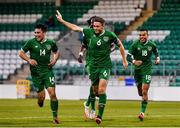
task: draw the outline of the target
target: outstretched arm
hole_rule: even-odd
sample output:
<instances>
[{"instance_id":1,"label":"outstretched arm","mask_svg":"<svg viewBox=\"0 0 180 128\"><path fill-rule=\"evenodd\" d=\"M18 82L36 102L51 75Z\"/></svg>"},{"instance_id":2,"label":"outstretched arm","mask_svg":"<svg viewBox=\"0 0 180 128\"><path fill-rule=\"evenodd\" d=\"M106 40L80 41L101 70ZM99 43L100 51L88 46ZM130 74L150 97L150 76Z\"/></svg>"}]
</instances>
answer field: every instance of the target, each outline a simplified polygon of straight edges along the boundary
<instances>
[{"instance_id":1,"label":"outstretched arm","mask_svg":"<svg viewBox=\"0 0 180 128\"><path fill-rule=\"evenodd\" d=\"M121 41L119 39L117 44L119 48L122 58L124 68L127 69L128 67L128 63L126 59L124 47Z\"/></svg>"},{"instance_id":2,"label":"outstretched arm","mask_svg":"<svg viewBox=\"0 0 180 128\"><path fill-rule=\"evenodd\" d=\"M56 17L58 21L70 29L74 31L80 32L84 31L82 30L84 29L76 25L71 23L64 20L63 20L62 16L58 10L55 12L57 12Z\"/></svg>"}]
</instances>

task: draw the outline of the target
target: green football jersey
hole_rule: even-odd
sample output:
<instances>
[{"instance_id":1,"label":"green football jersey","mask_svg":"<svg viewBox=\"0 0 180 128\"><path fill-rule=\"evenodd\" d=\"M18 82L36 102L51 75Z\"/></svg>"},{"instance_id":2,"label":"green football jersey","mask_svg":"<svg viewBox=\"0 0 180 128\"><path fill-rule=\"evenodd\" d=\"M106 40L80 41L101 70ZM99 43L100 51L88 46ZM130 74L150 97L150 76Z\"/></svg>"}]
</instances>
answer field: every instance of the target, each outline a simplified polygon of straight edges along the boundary
<instances>
[{"instance_id":1,"label":"green football jersey","mask_svg":"<svg viewBox=\"0 0 180 128\"><path fill-rule=\"evenodd\" d=\"M30 66L31 71L40 71L41 73L45 72L49 70L48 64L50 63L51 52L57 52L58 49L56 44L55 41L48 39L47 39L42 43L38 41L34 38L29 40L28 40L22 48L22 49L24 52L28 52L29 50L30 54L30 58L36 60L38 64L38 66Z\"/></svg>"},{"instance_id":2,"label":"green football jersey","mask_svg":"<svg viewBox=\"0 0 180 128\"><path fill-rule=\"evenodd\" d=\"M83 32L85 36L87 41L86 41L88 49L88 62L89 66L96 67L112 67L111 59L110 58L111 48L111 44L114 42L116 45L118 41L118 37L112 32L106 30L102 33L100 35L96 35L93 29L89 28L86 29L83 29Z\"/></svg>"},{"instance_id":3,"label":"green football jersey","mask_svg":"<svg viewBox=\"0 0 180 128\"><path fill-rule=\"evenodd\" d=\"M143 62L142 65L138 66L135 66L135 69L141 69L143 68L149 70L147 69L152 67L152 63L151 59L152 55L153 52L156 57L160 56L158 54L158 52L157 47L154 41L150 40L149 40L145 43L144 44L142 43L138 40L137 40L135 41L134 41L132 45L131 45L129 49L128 54L133 55L134 59L137 60L141 60Z\"/></svg>"}]
</instances>

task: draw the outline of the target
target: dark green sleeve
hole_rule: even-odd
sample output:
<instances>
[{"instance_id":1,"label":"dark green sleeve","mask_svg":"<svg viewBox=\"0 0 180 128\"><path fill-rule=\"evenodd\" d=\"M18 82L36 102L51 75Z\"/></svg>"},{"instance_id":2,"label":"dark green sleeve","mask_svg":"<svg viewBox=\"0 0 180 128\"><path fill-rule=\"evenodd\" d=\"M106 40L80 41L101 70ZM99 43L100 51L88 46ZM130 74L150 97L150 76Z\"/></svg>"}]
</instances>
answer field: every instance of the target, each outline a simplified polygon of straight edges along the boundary
<instances>
[{"instance_id":1,"label":"dark green sleeve","mask_svg":"<svg viewBox=\"0 0 180 128\"><path fill-rule=\"evenodd\" d=\"M83 32L84 36L88 37L86 38L90 37L91 34L93 30L92 28L83 28Z\"/></svg>"},{"instance_id":2,"label":"dark green sleeve","mask_svg":"<svg viewBox=\"0 0 180 128\"><path fill-rule=\"evenodd\" d=\"M132 63L132 62L134 59L134 55L136 48L135 49L136 43L134 42L130 47L128 51L128 53L126 58L128 62Z\"/></svg>"},{"instance_id":3,"label":"dark green sleeve","mask_svg":"<svg viewBox=\"0 0 180 128\"><path fill-rule=\"evenodd\" d=\"M87 50L88 40L87 42L87 37L85 35L83 38L82 46L86 48Z\"/></svg>"},{"instance_id":4,"label":"dark green sleeve","mask_svg":"<svg viewBox=\"0 0 180 128\"><path fill-rule=\"evenodd\" d=\"M153 52L155 56L155 58L159 57L159 53L157 47L157 46L154 42L153 45Z\"/></svg>"},{"instance_id":5,"label":"dark green sleeve","mask_svg":"<svg viewBox=\"0 0 180 128\"><path fill-rule=\"evenodd\" d=\"M118 40L119 40L115 33L113 32L111 32L112 37L111 42L112 44L112 42L118 46L120 46L118 44Z\"/></svg>"},{"instance_id":6,"label":"dark green sleeve","mask_svg":"<svg viewBox=\"0 0 180 128\"><path fill-rule=\"evenodd\" d=\"M56 41L52 41L52 51L56 53L58 50L58 48L55 42Z\"/></svg>"},{"instance_id":7,"label":"dark green sleeve","mask_svg":"<svg viewBox=\"0 0 180 128\"><path fill-rule=\"evenodd\" d=\"M129 54L128 53L126 58L128 62L132 63L132 62L134 59L133 55Z\"/></svg>"},{"instance_id":8,"label":"dark green sleeve","mask_svg":"<svg viewBox=\"0 0 180 128\"><path fill-rule=\"evenodd\" d=\"M31 45L31 41L30 40L26 42L22 48L22 49L25 53L29 51L30 51L31 47L30 43Z\"/></svg>"}]
</instances>

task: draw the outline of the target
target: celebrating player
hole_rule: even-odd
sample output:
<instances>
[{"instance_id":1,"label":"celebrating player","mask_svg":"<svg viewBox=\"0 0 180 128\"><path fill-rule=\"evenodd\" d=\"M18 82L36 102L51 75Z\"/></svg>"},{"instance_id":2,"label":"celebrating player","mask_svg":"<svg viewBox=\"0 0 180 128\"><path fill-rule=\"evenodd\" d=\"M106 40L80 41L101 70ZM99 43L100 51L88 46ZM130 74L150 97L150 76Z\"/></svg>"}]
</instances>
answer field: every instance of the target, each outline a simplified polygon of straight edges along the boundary
<instances>
[{"instance_id":1,"label":"celebrating player","mask_svg":"<svg viewBox=\"0 0 180 128\"><path fill-rule=\"evenodd\" d=\"M134 66L134 76L136 83L138 91L139 96L142 96L141 109L141 111L138 117L141 121L144 119L144 114L147 106L148 100L148 90L150 85L151 79L151 72L152 66L151 57L153 52L155 56L155 64L159 64L160 63L160 59L156 45L154 41L148 40L148 31L146 30L141 30L139 36L139 40L134 41L132 45L130 46L127 57L127 60L133 64Z\"/></svg>"},{"instance_id":2,"label":"celebrating player","mask_svg":"<svg viewBox=\"0 0 180 128\"><path fill-rule=\"evenodd\" d=\"M96 123L99 124L101 123L104 110L106 103L106 98L107 100L106 94L106 90L107 84L110 74L110 72L112 65L110 57L111 49L111 43L113 42L120 47L119 48L119 49L122 56L122 60L124 68L127 68L128 66L127 60L126 60L124 48L121 42L113 32L104 29L105 25L105 21L103 18L99 17L95 17L94 20L93 24L93 28L82 28L74 24L72 24L64 20L63 19L61 14L57 10L57 14L56 16L58 21L70 29L74 31L81 32L86 36L87 40L88 51L89 67L89 76L91 80L92 84L92 86L97 85L98 85L98 89L99 101L98 106L99 104L99 109L98 114L96 118Z\"/></svg>"},{"instance_id":3,"label":"celebrating player","mask_svg":"<svg viewBox=\"0 0 180 128\"><path fill-rule=\"evenodd\" d=\"M44 88L46 88L48 93L49 93L50 99L50 106L52 111L53 117L53 123L58 124L59 124L58 115L58 102L55 91L55 78L52 70L52 66L55 64L59 57L59 52L55 42L52 40L45 38L47 27L43 24L37 24L35 27L34 34L35 38L33 38L27 41L25 45L24 45L19 53L19 56L30 64L30 68L32 79L38 95L38 103L39 107L43 107L44 102L45 98L45 92ZM30 53L30 57L29 57L25 54L29 51ZM52 58L50 58L51 56L51 51L53 54Z\"/></svg>"}]
</instances>

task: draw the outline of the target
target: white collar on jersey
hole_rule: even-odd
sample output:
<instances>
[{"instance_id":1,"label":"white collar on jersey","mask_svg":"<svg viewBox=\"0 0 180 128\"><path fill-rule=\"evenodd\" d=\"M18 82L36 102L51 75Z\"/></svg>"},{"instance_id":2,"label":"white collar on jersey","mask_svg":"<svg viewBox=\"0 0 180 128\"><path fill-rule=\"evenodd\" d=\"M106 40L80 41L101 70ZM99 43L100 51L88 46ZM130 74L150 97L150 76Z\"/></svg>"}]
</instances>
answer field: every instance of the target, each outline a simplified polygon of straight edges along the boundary
<instances>
[{"instance_id":1,"label":"white collar on jersey","mask_svg":"<svg viewBox=\"0 0 180 128\"><path fill-rule=\"evenodd\" d=\"M144 46L145 45L148 43L148 39L145 44L144 42Z\"/></svg>"},{"instance_id":2,"label":"white collar on jersey","mask_svg":"<svg viewBox=\"0 0 180 128\"><path fill-rule=\"evenodd\" d=\"M103 30L103 31L99 36L103 35L105 32L105 30Z\"/></svg>"},{"instance_id":3,"label":"white collar on jersey","mask_svg":"<svg viewBox=\"0 0 180 128\"><path fill-rule=\"evenodd\" d=\"M48 39L44 38L45 39L40 42L41 44L47 41L47 40Z\"/></svg>"}]
</instances>

